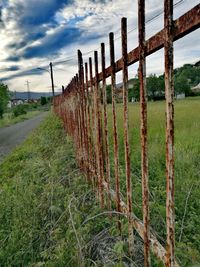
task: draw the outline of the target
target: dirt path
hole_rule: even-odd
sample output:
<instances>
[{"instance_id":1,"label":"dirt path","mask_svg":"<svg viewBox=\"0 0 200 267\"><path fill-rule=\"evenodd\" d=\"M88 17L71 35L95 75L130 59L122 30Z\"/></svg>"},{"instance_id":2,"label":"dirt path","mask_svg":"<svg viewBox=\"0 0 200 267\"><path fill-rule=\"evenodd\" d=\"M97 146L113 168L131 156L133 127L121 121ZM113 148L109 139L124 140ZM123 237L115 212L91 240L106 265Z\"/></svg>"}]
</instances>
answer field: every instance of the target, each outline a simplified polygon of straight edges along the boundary
<instances>
[{"instance_id":1,"label":"dirt path","mask_svg":"<svg viewBox=\"0 0 200 267\"><path fill-rule=\"evenodd\" d=\"M39 125L44 118L48 113L49 112L45 112L35 117L25 121L4 128L0 128L0 162L2 161L4 157L8 154L18 145L24 141L29 133Z\"/></svg>"}]
</instances>

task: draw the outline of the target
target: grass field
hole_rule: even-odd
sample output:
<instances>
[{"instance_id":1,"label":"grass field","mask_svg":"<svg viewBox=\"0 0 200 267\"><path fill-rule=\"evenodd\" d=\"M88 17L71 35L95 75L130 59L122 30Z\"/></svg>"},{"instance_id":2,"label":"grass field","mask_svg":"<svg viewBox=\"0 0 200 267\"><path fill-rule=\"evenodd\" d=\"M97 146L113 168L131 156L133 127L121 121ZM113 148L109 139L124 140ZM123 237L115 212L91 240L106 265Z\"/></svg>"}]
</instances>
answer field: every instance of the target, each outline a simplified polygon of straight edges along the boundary
<instances>
[{"instance_id":1,"label":"grass field","mask_svg":"<svg viewBox=\"0 0 200 267\"><path fill-rule=\"evenodd\" d=\"M197 262L200 265L200 193L200 97L177 101L175 103L175 201L176 223L176 254L184 267ZM158 235L158 238L162 244L165 239L165 200L166 196L165 187L165 102L150 102L148 105L148 132L149 154L149 174L151 221L151 225ZM139 103L129 104L129 136L131 148L131 164L133 196L133 211L142 219L141 208L142 210L140 159L140 140ZM117 118L119 137L120 178L121 188L123 192L125 191L124 158L123 127L123 104L117 104ZM110 146L113 160L113 146L111 106L109 106L109 132ZM112 175L114 172L114 164L112 159Z\"/></svg>"},{"instance_id":2,"label":"grass field","mask_svg":"<svg viewBox=\"0 0 200 267\"><path fill-rule=\"evenodd\" d=\"M12 114L13 113L5 113L2 120L1 118L0 120L0 128L3 127L9 126L10 125L15 124L22 121L29 119L35 116L40 114L42 112L38 110L34 110L36 111L28 111L27 114L24 114L17 117L13 117Z\"/></svg>"},{"instance_id":3,"label":"grass field","mask_svg":"<svg viewBox=\"0 0 200 267\"><path fill-rule=\"evenodd\" d=\"M123 243L116 228L116 219L110 220L107 215L100 215L102 211L95 199L94 194L77 168L75 157L70 139L65 137L61 122L51 114L34 133L30 136L26 142L9 156L0 166L0 266L32 266L36 267L43 266L63 267L86 266L107 266L120 267L125 266L124 262L132 262L127 257L127 222L123 222ZM175 102L175 200L176 222L176 255L182 266L195 267L200 266L200 186L199 182L200 174L200 98L194 98ZM149 170L151 221L151 225L159 241L165 245L165 140L164 127L165 109L164 102L148 103L149 116L148 120L149 126ZM139 133L139 104L130 104L129 109L131 156L131 167L133 195L133 211L142 219L141 206L140 140ZM123 106L118 103L117 108L119 132L120 176L121 189L124 196L125 188L123 133L122 123L123 119L122 112ZM133 266L142 266L142 243L137 243L136 256ZM112 135L111 106L109 106L109 127L111 158L113 149L112 144L113 140ZM152 257L152 267L162 266ZM113 172L113 157L112 160L112 184L114 183Z\"/></svg>"},{"instance_id":4,"label":"grass field","mask_svg":"<svg viewBox=\"0 0 200 267\"><path fill-rule=\"evenodd\" d=\"M120 263L121 254L119 238L116 228L115 220L111 221L107 216L97 216L101 211L98 203L95 199L95 195L77 167L72 144L69 138L66 137L59 119L52 115L50 115L33 134L0 165L0 266L20 266L48 267L103 266L108 259L114 262L116 266L123 266L116 264Z\"/></svg>"}]
</instances>

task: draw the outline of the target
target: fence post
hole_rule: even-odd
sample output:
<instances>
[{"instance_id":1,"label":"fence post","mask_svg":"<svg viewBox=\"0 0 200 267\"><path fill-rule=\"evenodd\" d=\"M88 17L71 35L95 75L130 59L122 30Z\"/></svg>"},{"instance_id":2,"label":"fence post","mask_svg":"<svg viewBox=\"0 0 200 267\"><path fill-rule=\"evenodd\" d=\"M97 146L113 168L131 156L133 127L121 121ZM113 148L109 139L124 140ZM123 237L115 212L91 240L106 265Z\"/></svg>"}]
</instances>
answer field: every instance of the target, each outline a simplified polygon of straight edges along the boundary
<instances>
[{"instance_id":1,"label":"fence post","mask_svg":"<svg viewBox=\"0 0 200 267\"><path fill-rule=\"evenodd\" d=\"M145 0L138 0L138 12L139 42L139 70L140 92L140 121L141 155L141 160L142 182L142 188L143 210L144 236L144 267L150 267L150 252L149 235L150 237L149 228L149 199L148 176L148 161L147 138L147 103L146 80L146 58L145 32Z\"/></svg>"},{"instance_id":2,"label":"fence post","mask_svg":"<svg viewBox=\"0 0 200 267\"><path fill-rule=\"evenodd\" d=\"M103 209L104 205L104 200L103 183L103 179L102 166L103 162L102 153L102 140L101 121L100 104L100 100L99 83L98 64L98 53L96 50L94 53L95 74L95 90L94 88L95 103L94 101L95 107L96 123L95 125L97 134L96 139L97 151L96 149L97 155L97 162L98 172L97 174L98 178L99 190L101 206Z\"/></svg>"},{"instance_id":3,"label":"fence post","mask_svg":"<svg viewBox=\"0 0 200 267\"><path fill-rule=\"evenodd\" d=\"M82 115L81 113L82 118L83 136L83 168L87 174L87 180L88 178L88 161L87 146L88 148L87 140L88 142L87 133L87 124L86 111L85 98L84 79L84 72L83 63L82 54L80 50L78 50L78 59L79 77L79 85L80 95L81 105L81 109Z\"/></svg>"},{"instance_id":4,"label":"fence post","mask_svg":"<svg viewBox=\"0 0 200 267\"><path fill-rule=\"evenodd\" d=\"M107 112L107 101L106 82L105 63L105 44L103 43L101 43L101 54L102 72L102 88L103 104L104 122L104 141L105 155L106 171L106 175L105 179L108 185L108 189L110 192L110 157L109 148L108 131ZM111 197L109 193L108 196L108 210L111 210Z\"/></svg>"},{"instance_id":5,"label":"fence post","mask_svg":"<svg viewBox=\"0 0 200 267\"><path fill-rule=\"evenodd\" d=\"M90 100L88 87L88 65L89 64L85 63L85 81L86 93L86 97L87 113L87 118L88 138L88 142L89 148L88 146L89 163L89 171L90 175L93 174L92 159L92 151L91 134L91 120L90 115L91 117L90 108Z\"/></svg>"},{"instance_id":6,"label":"fence post","mask_svg":"<svg viewBox=\"0 0 200 267\"><path fill-rule=\"evenodd\" d=\"M166 107L166 194L167 192L166 201L166 216L167 232L166 265L168 267L174 267L175 261L174 251L175 243L174 217L174 103L173 105L174 97L173 69L173 0L164 0L164 16L165 38L164 42L165 58L165 85Z\"/></svg>"},{"instance_id":7,"label":"fence post","mask_svg":"<svg viewBox=\"0 0 200 267\"><path fill-rule=\"evenodd\" d=\"M97 181L95 179L97 175L97 168L96 151L96 135L95 120L95 111L94 96L94 92L93 77L92 60L91 56L89 59L89 66L90 82L90 86L91 102L92 122L92 135L93 153L93 160L94 178L94 186Z\"/></svg>"},{"instance_id":8,"label":"fence post","mask_svg":"<svg viewBox=\"0 0 200 267\"><path fill-rule=\"evenodd\" d=\"M122 17L121 24L122 48L122 56L123 64L122 68L123 76L123 100L124 122L124 147L125 155L126 177L126 187L128 214L128 222L129 242L129 252L131 256L133 255L134 245L134 240L132 224L132 191L131 180L130 159L130 149L128 131L128 74L127 53L127 19Z\"/></svg>"},{"instance_id":9,"label":"fence post","mask_svg":"<svg viewBox=\"0 0 200 267\"><path fill-rule=\"evenodd\" d=\"M117 128L116 109L116 95L115 97L116 91L116 79L115 60L114 40L114 35L112 32L109 34L110 48L110 55L111 75L111 81L112 99L112 103L113 123L113 127L114 147L114 164L115 176L116 196L116 203L117 211L121 213L120 196L119 175L119 164L118 145L118 137ZM120 217L119 215L118 226L121 234L121 224Z\"/></svg>"}]
</instances>

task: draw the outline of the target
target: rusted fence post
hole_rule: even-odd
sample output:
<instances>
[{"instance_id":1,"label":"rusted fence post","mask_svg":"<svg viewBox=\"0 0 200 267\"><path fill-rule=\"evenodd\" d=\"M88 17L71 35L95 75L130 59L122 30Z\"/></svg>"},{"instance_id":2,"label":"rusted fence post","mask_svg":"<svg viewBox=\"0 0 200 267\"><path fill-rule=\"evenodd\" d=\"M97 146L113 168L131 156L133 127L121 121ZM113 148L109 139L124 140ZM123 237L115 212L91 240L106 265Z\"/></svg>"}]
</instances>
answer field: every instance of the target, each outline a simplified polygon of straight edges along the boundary
<instances>
[{"instance_id":1,"label":"rusted fence post","mask_svg":"<svg viewBox=\"0 0 200 267\"><path fill-rule=\"evenodd\" d=\"M80 94L81 112L82 121L83 135L83 168L88 178L88 160L87 149L88 145L87 140L88 142L87 131L87 124L86 111L85 98L84 79L84 72L83 63L82 54L80 50L78 50L78 55L79 73L79 88Z\"/></svg>"},{"instance_id":2,"label":"rusted fence post","mask_svg":"<svg viewBox=\"0 0 200 267\"><path fill-rule=\"evenodd\" d=\"M103 162L102 155L102 137L101 124L100 105L100 95L99 88L98 69L98 53L96 50L94 53L95 73L95 87L94 92L95 100L94 105L95 103L95 114L96 120L95 118L96 123L95 126L97 134L96 139L96 148L97 146L96 153L98 171L97 174L98 178L99 194L102 209L104 206L104 198L103 185L102 162Z\"/></svg>"},{"instance_id":3,"label":"rusted fence post","mask_svg":"<svg viewBox=\"0 0 200 267\"><path fill-rule=\"evenodd\" d=\"M174 219L174 106L173 102L174 98L173 68L173 0L164 0L164 16L165 38L164 44L165 56L165 85L166 107L166 194L167 192L166 201L166 213L167 235L167 244L166 265L168 267L174 267L175 263L174 249L175 245Z\"/></svg>"},{"instance_id":4,"label":"rusted fence post","mask_svg":"<svg viewBox=\"0 0 200 267\"><path fill-rule=\"evenodd\" d=\"M90 82L90 86L91 104L91 112L92 118L91 116L92 122L91 120L92 128L92 135L93 153L93 160L94 178L94 186L97 181L96 182L97 168L96 151L96 135L95 120L95 111L94 94L93 77L92 60L91 56L89 59L89 66Z\"/></svg>"},{"instance_id":5,"label":"rusted fence post","mask_svg":"<svg viewBox=\"0 0 200 267\"><path fill-rule=\"evenodd\" d=\"M139 70L140 92L140 122L141 154L141 160L142 182L142 188L143 210L144 236L144 267L150 267L150 252L149 235L150 237L149 230L149 204L148 171L148 167L147 134L147 103L146 80L146 61L145 57L146 57L145 53L146 48L145 41L145 0L138 0L138 12L139 42Z\"/></svg>"},{"instance_id":6,"label":"rusted fence post","mask_svg":"<svg viewBox=\"0 0 200 267\"><path fill-rule=\"evenodd\" d=\"M78 95L78 100L79 104L78 111L79 120L80 136L79 138L80 142L80 148L79 152L80 162L80 167L83 172L84 169L84 165L83 167L84 161L84 146L85 148L84 139L84 132L83 115L82 98L81 94L80 79L80 74L76 74L76 83Z\"/></svg>"},{"instance_id":7,"label":"rusted fence post","mask_svg":"<svg viewBox=\"0 0 200 267\"><path fill-rule=\"evenodd\" d=\"M123 213L135 230L144 241L144 266L150 266L150 249L157 258L167 267L179 267L179 265L175 260L174 250L175 246L174 227L174 111L173 100L174 96L173 77L173 41L177 40L200 27L200 3L174 21L173 20L173 0L164 0L165 6L164 10L165 26L163 29L145 41L145 0L138 0L139 8L138 17L139 15L139 46L132 50L127 55L127 27L125 18L122 19L122 56L119 60L115 61L114 41L114 35L110 32L110 66L105 67L105 48L103 43L101 47L102 73L98 73L98 55L95 51L95 77L93 77L92 70L92 59L89 57L90 81L88 81L88 76L87 63L85 66L85 77L86 81L84 85L84 71L81 51L78 52L79 66L79 72L72 80L60 96L55 96L53 100L54 108L55 113L63 120L65 130L71 136L75 146L78 163L82 172L89 175L93 174L93 183L98 192L102 207L103 207L104 191L109 195L109 199L116 203L116 208L118 212ZM159 242L153 232L149 230L148 175L147 138L147 110L146 87L146 62L145 57L162 48L163 46L165 50L165 84L166 106L166 207L167 240L166 250ZM127 67L139 60L140 100L141 144L141 160L142 182L143 210L143 222L132 212L131 186L130 165L130 156L128 134L128 76ZM127 205L123 200L123 196L120 195L119 176L118 136L117 129L116 106L116 72L123 70L123 91L124 113L124 142L126 169L127 199ZM106 78L111 77L112 100L113 140L114 138L114 160L115 192L110 185L110 165L107 124L106 93ZM101 98L99 82L103 81L102 92L102 102L103 106L101 106ZM129 245L134 244L131 241L132 235L130 226L129 231ZM102 109L104 116L104 129L102 129ZM121 224L119 216L118 223L121 232ZM103 159L103 152L105 156L105 163ZM104 171L107 173L104 180Z\"/></svg>"},{"instance_id":8,"label":"rusted fence post","mask_svg":"<svg viewBox=\"0 0 200 267\"><path fill-rule=\"evenodd\" d=\"M110 156L109 149L108 130L107 111L107 100L106 83L105 64L105 44L103 43L101 43L101 54L102 72L103 77L102 82L102 89L103 105L104 123L104 147L105 151L104 156L105 154L105 160L106 174L105 179L108 185L109 191L110 189ZM111 198L109 193L108 196L108 210L111 210Z\"/></svg>"},{"instance_id":9,"label":"rusted fence post","mask_svg":"<svg viewBox=\"0 0 200 267\"><path fill-rule=\"evenodd\" d=\"M113 127L114 147L114 165L115 177L116 197L116 203L117 211L120 212L121 212L120 200L120 194L119 175L119 164L118 145L118 138L117 127L116 108L116 79L115 60L114 40L114 35L112 32L109 34L110 50L110 55L111 75L111 81L112 101L112 105L113 123ZM121 233L121 224L120 217L118 221L118 226Z\"/></svg>"},{"instance_id":10,"label":"rusted fence post","mask_svg":"<svg viewBox=\"0 0 200 267\"><path fill-rule=\"evenodd\" d=\"M90 97L88 87L88 65L89 64L85 63L85 79L86 97L87 115L87 122L88 142L88 146L89 164L89 169L90 175L92 174L93 176L93 166L92 159L93 161L92 154L92 143L91 138L92 140L91 120L90 115L91 117L90 106Z\"/></svg>"},{"instance_id":11,"label":"rusted fence post","mask_svg":"<svg viewBox=\"0 0 200 267\"><path fill-rule=\"evenodd\" d=\"M129 143L128 126L128 75L127 54L127 20L126 18L122 18L121 22L122 48L122 54L123 64L122 68L123 76L123 98L124 120L124 145L125 155L126 177L126 186L127 196L128 216L128 220L129 226L128 224L129 238L129 251L130 255L133 255L134 238L133 234L132 221L132 192L131 179L130 158L130 147Z\"/></svg>"}]
</instances>

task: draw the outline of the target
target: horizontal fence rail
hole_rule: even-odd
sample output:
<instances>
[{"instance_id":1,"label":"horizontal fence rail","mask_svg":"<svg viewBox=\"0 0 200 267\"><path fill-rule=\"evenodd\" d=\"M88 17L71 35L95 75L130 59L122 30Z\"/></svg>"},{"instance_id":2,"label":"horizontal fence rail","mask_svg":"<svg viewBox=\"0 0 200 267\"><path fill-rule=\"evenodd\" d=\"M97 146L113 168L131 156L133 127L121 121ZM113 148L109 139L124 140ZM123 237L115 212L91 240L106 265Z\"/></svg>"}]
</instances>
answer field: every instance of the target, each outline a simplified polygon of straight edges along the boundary
<instances>
[{"instance_id":1,"label":"horizontal fence rail","mask_svg":"<svg viewBox=\"0 0 200 267\"><path fill-rule=\"evenodd\" d=\"M72 137L75 149L77 161L81 170L85 175L87 182L91 184L100 202L101 207L111 211L112 203L115 205L118 216L117 223L120 233L122 230L121 213L128 219L129 254L133 256L134 248L134 240L133 229L135 229L144 242L144 267L151 266L150 250L167 267L178 267L179 263L175 260L174 203L174 103L173 62L173 42L192 32L200 26L200 4L196 6L176 20L173 20L173 0L164 0L164 28L146 41L145 36L145 0L138 0L138 47L127 53L127 19L123 17L121 23L122 57L115 62L115 50L114 33L109 33L110 66L106 68L105 63L105 44L101 43L101 72L99 72L98 52L94 51L94 60L90 57L88 62L83 63L82 53L78 49L78 72L60 96L55 96L53 101L55 113L63 120L66 131ZM159 242L150 227L148 172L147 107L146 76L146 57L164 47L165 58L165 88L166 110L166 224L166 248ZM138 76L140 84L140 125L141 159L142 202L143 220L139 219L134 213L134 206L132 202L132 195L135 191L132 187L130 153L128 118L128 66L139 62ZM120 189L119 152L116 100L116 74L122 70L123 86L123 118L124 146L126 189L126 203ZM111 77L112 108L113 140L114 177L111 177L111 153L108 135L108 120L106 78ZM115 189L111 185L111 181L114 181Z\"/></svg>"}]
</instances>

